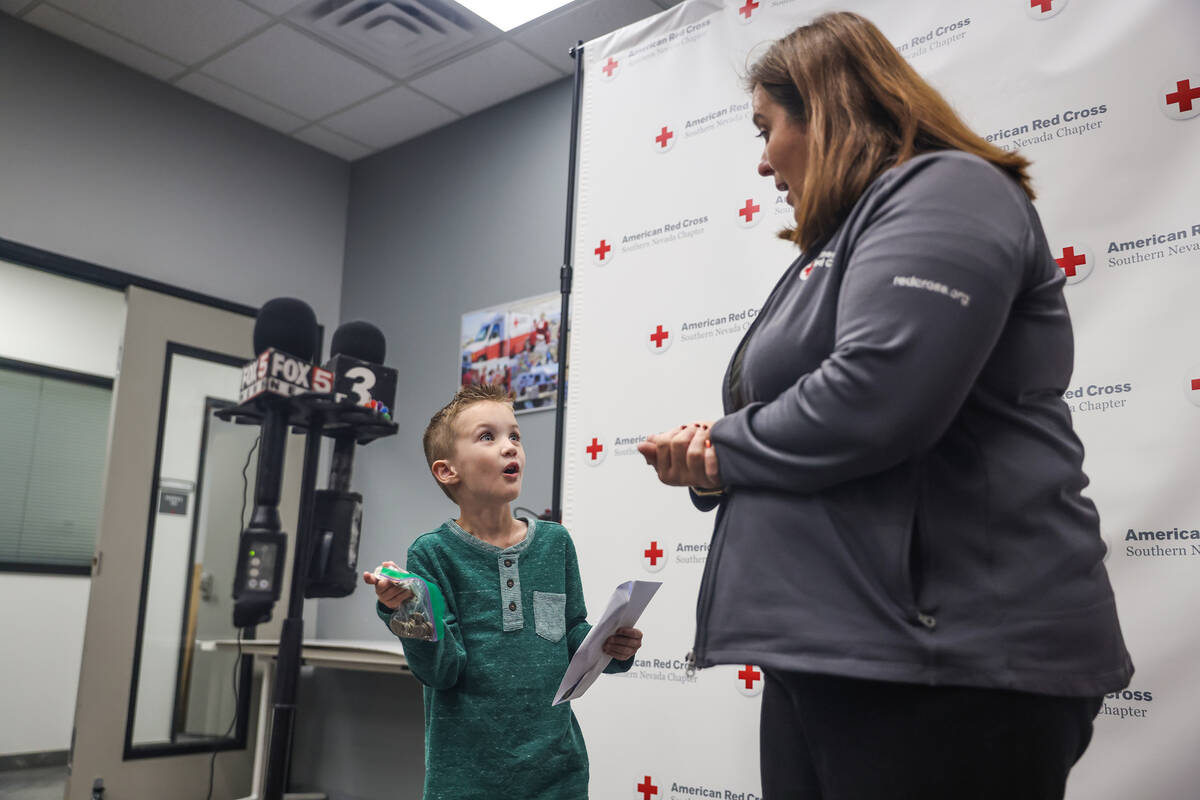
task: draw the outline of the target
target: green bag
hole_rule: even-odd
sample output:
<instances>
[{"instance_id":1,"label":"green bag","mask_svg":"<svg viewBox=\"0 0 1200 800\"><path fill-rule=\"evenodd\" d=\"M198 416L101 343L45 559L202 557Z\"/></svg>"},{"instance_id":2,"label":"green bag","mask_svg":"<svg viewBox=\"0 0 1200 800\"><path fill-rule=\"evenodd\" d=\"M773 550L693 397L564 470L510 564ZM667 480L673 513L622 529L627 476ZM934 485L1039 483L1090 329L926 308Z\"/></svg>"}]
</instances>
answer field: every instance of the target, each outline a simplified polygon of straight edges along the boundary
<instances>
[{"instance_id":1,"label":"green bag","mask_svg":"<svg viewBox=\"0 0 1200 800\"><path fill-rule=\"evenodd\" d=\"M444 638L445 601L437 585L414 574L384 565L377 574L410 589L414 596L394 611L389 621L389 627L398 637L432 641L439 641Z\"/></svg>"}]
</instances>

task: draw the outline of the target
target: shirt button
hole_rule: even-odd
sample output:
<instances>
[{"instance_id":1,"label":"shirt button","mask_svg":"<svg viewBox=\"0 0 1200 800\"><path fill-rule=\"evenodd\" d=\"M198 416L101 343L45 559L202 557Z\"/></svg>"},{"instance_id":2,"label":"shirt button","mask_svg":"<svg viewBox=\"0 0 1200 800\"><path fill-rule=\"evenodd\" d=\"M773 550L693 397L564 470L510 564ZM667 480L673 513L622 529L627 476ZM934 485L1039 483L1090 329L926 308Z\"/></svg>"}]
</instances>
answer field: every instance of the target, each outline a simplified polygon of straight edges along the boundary
<instances>
[{"instance_id":1,"label":"shirt button","mask_svg":"<svg viewBox=\"0 0 1200 800\"><path fill-rule=\"evenodd\" d=\"M504 564L505 567L511 567L513 563L511 559L505 559Z\"/></svg>"},{"instance_id":2,"label":"shirt button","mask_svg":"<svg viewBox=\"0 0 1200 800\"><path fill-rule=\"evenodd\" d=\"M515 583L513 579L508 579L506 583L507 587L511 588L515 585L513 584Z\"/></svg>"},{"instance_id":3,"label":"shirt button","mask_svg":"<svg viewBox=\"0 0 1200 800\"><path fill-rule=\"evenodd\" d=\"M516 603L515 602L510 602L508 607L510 611L515 611L517 607Z\"/></svg>"},{"instance_id":4,"label":"shirt button","mask_svg":"<svg viewBox=\"0 0 1200 800\"><path fill-rule=\"evenodd\" d=\"M929 630L933 630L937 625L936 618L930 615L922 613L918 613L917 618L919 622Z\"/></svg>"}]
</instances>

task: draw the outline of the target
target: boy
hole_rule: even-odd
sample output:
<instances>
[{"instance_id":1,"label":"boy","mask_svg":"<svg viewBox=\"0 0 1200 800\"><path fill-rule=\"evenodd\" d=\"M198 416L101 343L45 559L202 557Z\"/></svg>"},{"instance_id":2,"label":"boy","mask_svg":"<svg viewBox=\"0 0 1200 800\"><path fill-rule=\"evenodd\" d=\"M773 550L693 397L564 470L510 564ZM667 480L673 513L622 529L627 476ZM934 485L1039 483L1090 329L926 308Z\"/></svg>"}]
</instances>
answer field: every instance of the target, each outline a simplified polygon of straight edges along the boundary
<instances>
[{"instance_id":1,"label":"boy","mask_svg":"<svg viewBox=\"0 0 1200 800\"><path fill-rule=\"evenodd\" d=\"M445 637L436 642L402 639L411 671L425 685L425 800L468 800L472 798L520 798L524 800L577 800L587 797L588 761L580 728L568 703L550 706L569 661L589 630L574 546L564 527L551 522L514 519L509 506L520 494L525 457L508 393L497 385L462 386L452 401L433 416L424 434L425 457L440 488L459 506L459 517L420 537L409 548L406 569L437 585L446 600ZM604 652L615 659L605 672L627 672L643 636L636 628L622 628L604 643ZM378 615L386 622L412 592L372 573L364 573L364 580L376 587Z\"/></svg>"}]
</instances>

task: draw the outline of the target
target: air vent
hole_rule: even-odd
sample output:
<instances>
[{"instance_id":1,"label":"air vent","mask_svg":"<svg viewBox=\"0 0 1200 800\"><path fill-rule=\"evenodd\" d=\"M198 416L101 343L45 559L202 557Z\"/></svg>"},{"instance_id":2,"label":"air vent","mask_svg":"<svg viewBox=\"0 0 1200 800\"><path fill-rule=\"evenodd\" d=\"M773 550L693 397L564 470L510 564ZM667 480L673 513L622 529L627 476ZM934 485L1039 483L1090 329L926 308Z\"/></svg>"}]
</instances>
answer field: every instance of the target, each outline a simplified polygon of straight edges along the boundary
<instances>
[{"instance_id":1,"label":"air vent","mask_svg":"<svg viewBox=\"0 0 1200 800\"><path fill-rule=\"evenodd\" d=\"M438 0L313 0L302 5L288 15L289 20L321 38L403 80L408 78L437 63L450 59L498 35L495 28L451 3Z\"/></svg>"}]
</instances>

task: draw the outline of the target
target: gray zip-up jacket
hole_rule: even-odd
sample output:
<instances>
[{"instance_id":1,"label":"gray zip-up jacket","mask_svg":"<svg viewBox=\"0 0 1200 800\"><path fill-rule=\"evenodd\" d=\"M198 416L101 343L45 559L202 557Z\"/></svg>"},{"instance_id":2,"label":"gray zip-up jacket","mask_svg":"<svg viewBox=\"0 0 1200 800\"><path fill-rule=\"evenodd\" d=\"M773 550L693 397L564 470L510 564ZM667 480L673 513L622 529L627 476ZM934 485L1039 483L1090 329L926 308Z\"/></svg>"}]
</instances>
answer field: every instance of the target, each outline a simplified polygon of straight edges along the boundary
<instances>
[{"instance_id":1,"label":"gray zip-up jacket","mask_svg":"<svg viewBox=\"0 0 1200 800\"><path fill-rule=\"evenodd\" d=\"M1094 504L1084 496L1083 450L1063 398L1073 367L1073 340L1061 273L1052 256L1035 210L1016 182L975 155L952 151L918 157L885 172L868 187L834 235L788 267L738 348L725 376L724 415L711 428L726 496L694 498L700 508L720 507L698 603L697 664L750 663L769 668L923 684L993 687L1067 696L1096 696L1127 686L1133 668L1121 635Z\"/></svg>"}]
</instances>

